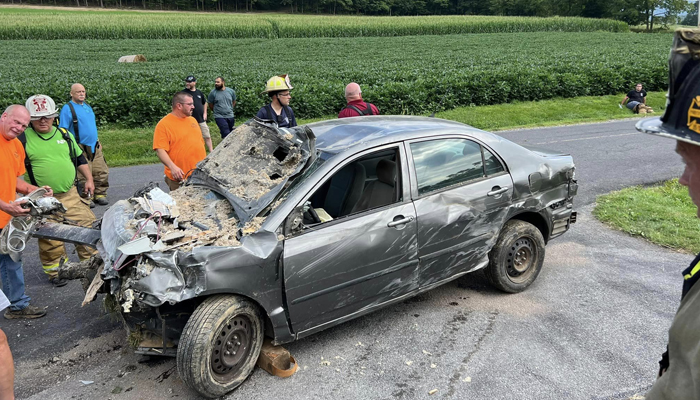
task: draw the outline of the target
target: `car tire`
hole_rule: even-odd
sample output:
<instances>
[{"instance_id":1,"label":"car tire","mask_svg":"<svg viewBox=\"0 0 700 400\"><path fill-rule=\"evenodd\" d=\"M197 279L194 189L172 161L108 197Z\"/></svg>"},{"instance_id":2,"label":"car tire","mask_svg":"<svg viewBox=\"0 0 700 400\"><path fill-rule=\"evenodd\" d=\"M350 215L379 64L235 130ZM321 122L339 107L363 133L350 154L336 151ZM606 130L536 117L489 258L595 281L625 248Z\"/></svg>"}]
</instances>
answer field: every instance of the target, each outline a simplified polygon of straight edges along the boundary
<instances>
[{"instance_id":1,"label":"car tire","mask_svg":"<svg viewBox=\"0 0 700 400\"><path fill-rule=\"evenodd\" d=\"M545 255L545 243L541 232L533 225L527 222L518 220L510 220L503 227L496 243L489 254L489 264L485 271L486 276L493 286L507 293L517 293L523 291L533 283L541 271Z\"/></svg>"},{"instance_id":2,"label":"car tire","mask_svg":"<svg viewBox=\"0 0 700 400\"><path fill-rule=\"evenodd\" d=\"M208 298L198 306L187 322L179 341L177 355L177 368L181 378L189 387L205 397L214 398L222 396L238 387L252 372L260 353L264 334L258 307L250 301L242 297L230 295L216 295Z\"/></svg>"}]
</instances>

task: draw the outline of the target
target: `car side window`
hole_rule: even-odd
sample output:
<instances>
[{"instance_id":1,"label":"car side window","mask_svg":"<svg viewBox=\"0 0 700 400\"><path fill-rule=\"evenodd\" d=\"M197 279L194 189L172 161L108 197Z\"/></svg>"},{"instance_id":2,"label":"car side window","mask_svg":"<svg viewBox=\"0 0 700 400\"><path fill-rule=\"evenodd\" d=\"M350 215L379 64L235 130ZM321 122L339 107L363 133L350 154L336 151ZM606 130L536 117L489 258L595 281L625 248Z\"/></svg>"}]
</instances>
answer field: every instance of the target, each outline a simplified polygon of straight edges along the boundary
<instances>
[{"instance_id":1,"label":"car side window","mask_svg":"<svg viewBox=\"0 0 700 400\"><path fill-rule=\"evenodd\" d=\"M483 147L484 162L485 174L489 176L495 175L505 171L505 169L497 157L494 156L490 151Z\"/></svg>"},{"instance_id":2,"label":"car side window","mask_svg":"<svg viewBox=\"0 0 700 400\"><path fill-rule=\"evenodd\" d=\"M319 187L311 196L304 206L303 222L306 227L335 220L354 214L396 203L401 201L400 161L398 148L391 148L368 154L349 163L338 170Z\"/></svg>"},{"instance_id":3,"label":"car side window","mask_svg":"<svg viewBox=\"0 0 700 400\"><path fill-rule=\"evenodd\" d=\"M485 173L481 147L478 143L464 139L441 139L432 141L415 142L410 144L416 175L419 195L484 177ZM489 153L498 165L491 168L503 168L493 154ZM494 165L492 160L490 165Z\"/></svg>"}]
</instances>

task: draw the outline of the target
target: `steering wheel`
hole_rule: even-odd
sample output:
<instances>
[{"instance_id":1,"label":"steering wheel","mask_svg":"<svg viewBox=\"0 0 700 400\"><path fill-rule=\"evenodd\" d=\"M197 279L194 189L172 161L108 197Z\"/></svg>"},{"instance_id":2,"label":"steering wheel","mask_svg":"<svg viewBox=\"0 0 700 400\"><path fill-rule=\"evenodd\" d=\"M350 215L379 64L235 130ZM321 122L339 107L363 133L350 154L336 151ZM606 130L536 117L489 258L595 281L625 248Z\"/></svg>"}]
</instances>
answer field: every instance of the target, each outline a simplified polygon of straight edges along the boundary
<instances>
[{"instance_id":1,"label":"steering wheel","mask_svg":"<svg viewBox=\"0 0 700 400\"><path fill-rule=\"evenodd\" d=\"M320 218L317 213L313 207L310 207L308 211L312 218L315 224L316 223L320 223L322 222Z\"/></svg>"}]
</instances>

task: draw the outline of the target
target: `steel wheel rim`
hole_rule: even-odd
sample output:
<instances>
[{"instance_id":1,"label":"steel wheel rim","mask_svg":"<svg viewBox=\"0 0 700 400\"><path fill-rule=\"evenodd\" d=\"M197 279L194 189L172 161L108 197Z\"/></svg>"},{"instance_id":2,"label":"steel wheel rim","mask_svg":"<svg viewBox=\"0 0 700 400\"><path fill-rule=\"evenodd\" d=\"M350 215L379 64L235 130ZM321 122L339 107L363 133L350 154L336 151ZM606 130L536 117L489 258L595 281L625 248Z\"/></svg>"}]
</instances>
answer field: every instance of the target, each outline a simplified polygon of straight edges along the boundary
<instances>
[{"instance_id":1,"label":"steel wheel rim","mask_svg":"<svg viewBox=\"0 0 700 400\"><path fill-rule=\"evenodd\" d=\"M246 315L237 315L224 324L214 340L211 356L211 368L216 379L227 383L229 377L236 374L244 363L248 356L253 338L252 325L251 321Z\"/></svg>"},{"instance_id":2,"label":"steel wheel rim","mask_svg":"<svg viewBox=\"0 0 700 400\"><path fill-rule=\"evenodd\" d=\"M506 271L510 280L516 283L521 283L527 280L534 270L533 266L536 261L536 256L537 252L535 243L529 237L520 237L512 243L508 250L508 254L506 260Z\"/></svg>"}]
</instances>

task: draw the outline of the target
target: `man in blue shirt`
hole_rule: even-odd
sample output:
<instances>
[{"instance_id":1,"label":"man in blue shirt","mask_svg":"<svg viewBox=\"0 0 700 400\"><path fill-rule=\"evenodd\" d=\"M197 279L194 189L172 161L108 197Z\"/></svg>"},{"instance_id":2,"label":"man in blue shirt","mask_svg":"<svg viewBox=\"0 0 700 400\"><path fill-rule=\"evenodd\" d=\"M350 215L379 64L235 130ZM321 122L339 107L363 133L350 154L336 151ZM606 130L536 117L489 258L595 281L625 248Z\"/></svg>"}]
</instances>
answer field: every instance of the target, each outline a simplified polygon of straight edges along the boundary
<instances>
[{"instance_id":1,"label":"man in blue shirt","mask_svg":"<svg viewBox=\"0 0 700 400\"><path fill-rule=\"evenodd\" d=\"M207 103L209 104L209 108L213 111L215 121L220 131L223 140L233 129L235 121L234 114L234 108L236 104L236 95L233 89L225 87L225 80L220 76L215 79L215 89L212 90L208 96Z\"/></svg>"},{"instance_id":2,"label":"man in blue shirt","mask_svg":"<svg viewBox=\"0 0 700 400\"><path fill-rule=\"evenodd\" d=\"M93 176L95 188L94 201L90 206L94 208L94 203L101 205L107 205L108 201L106 196L109 185L108 180L109 170L104 158L101 145L98 138L95 115L92 108L85 101L86 91L83 85L76 83L71 86L71 101L63 106L59 116L59 127L64 128L72 133L83 151ZM79 182L84 185L86 179L82 174L78 173Z\"/></svg>"}]
</instances>

